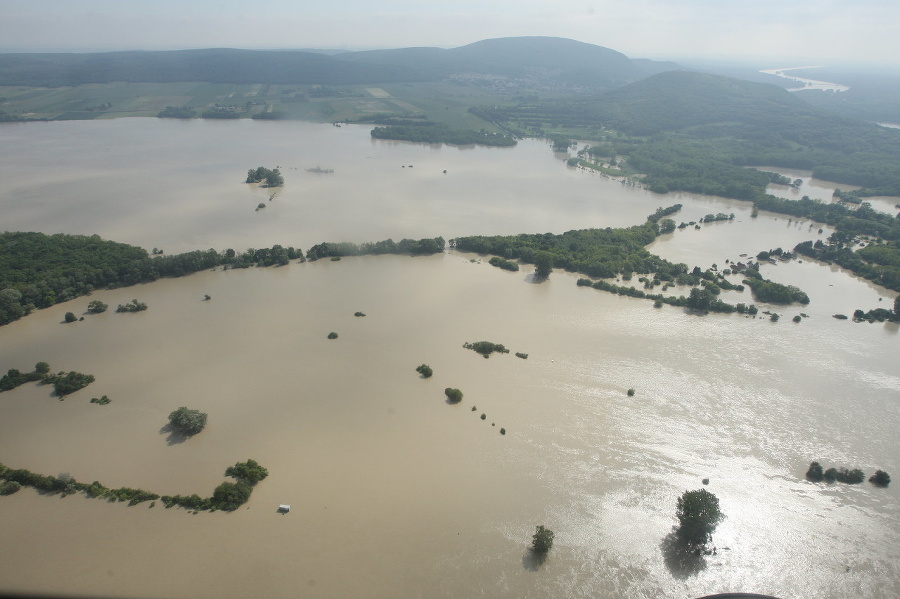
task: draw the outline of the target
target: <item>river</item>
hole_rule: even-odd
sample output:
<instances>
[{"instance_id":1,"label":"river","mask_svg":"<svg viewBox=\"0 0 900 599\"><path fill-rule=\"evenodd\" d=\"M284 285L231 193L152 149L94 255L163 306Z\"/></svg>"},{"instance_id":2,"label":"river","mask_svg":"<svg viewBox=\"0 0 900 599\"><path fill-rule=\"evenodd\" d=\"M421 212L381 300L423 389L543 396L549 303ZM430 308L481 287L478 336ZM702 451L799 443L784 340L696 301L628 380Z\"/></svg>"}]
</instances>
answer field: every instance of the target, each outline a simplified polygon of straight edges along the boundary
<instances>
[{"instance_id":1,"label":"river","mask_svg":"<svg viewBox=\"0 0 900 599\"><path fill-rule=\"evenodd\" d=\"M817 66L802 66L797 67L769 69L759 71L762 73L769 74L792 81L800 85L799 87L788 89L788 91L815 90L837 92L849 91L850 87L842 84L818 80L798 77L788 73L789 71L802 70L807 70L821 68Z\"/></svg>"},{"instance_id":2,"label":"river","mask_svg":"<svg viewBox=\"0 0 900 599\"><path fill-rule=\"evenodd\" d=\"M41 496L28 488L0 500L0 591L126 597L693 597L727 591L769 593L786 599L900 596L900 494L895 486L812 484L803 478L809 463L900 473L898 326L835 320L832 313L891 306L894 294L834 268L806 261L763 266L763 276L802 287L813 301L806 307L760 306L783 314L780 322L729 315L696 316L679 309L575 286L576 275L558 271L536 285L527 266L517 273L501 271L472 255L450 252L430 257L363 257L240 271L213 271L92 295L113 306L136 297L150 306L145 313L87 315L81 323L61 324L65 311L84 312L87 297L58 305L0 328L0 368L30 369L35 362L96 375L96 383L60 402L44 386L28 385L0 395L0 461L9 466L168 493L210 495L228 465L253 457L271 471L244 508L229 514L108 503L79 497ZM369 140L367 129L307 123L125 120L26 124L0 128L0 209L5 230L83 233L173 252L212 247L308 246L323 241L550 231L637 224L661 205L685 204L676 221L696 220L709 212L735 213L735 220L677 230L650 245L655 254L702 267L819 237L818 226L766 213L752 219L747 203L689 194L660 196L564 165L543 142L527 141L512 149L439 147ZM664 549L679 495L706 479L727 517L713 535L718 552L699 561L681 563ZM183 443L169 444L161 430L170 411L183 405L210 413L207 430ZM242 184L247 168L280 165L287 183L270 203L268 191ZM546 562L536 563L526 549L538 523L555 530L557 540ZM461 345L483 338L530 355L525 361L510 354L483 359ZM444 403L443 388L458 387L466 394L459 406ZM425 381L413 369L425 361L436 373ZM726 301L751 301L748 293L726 292ZM113 401L104 407L88 403L104 393ZM333 174L307 173L317 165Z\"/></svg>"}]
</instances>

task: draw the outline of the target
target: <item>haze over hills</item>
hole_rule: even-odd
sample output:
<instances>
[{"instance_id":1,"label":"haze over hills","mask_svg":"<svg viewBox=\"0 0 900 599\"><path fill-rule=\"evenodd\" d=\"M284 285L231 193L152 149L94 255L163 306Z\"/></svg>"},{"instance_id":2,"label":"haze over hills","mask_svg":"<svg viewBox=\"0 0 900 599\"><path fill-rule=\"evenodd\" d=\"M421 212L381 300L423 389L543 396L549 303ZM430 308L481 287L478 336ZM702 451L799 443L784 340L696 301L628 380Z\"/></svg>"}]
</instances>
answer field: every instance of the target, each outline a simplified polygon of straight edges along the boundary
<instances>
[{"instance_id":1,"label":"haze over hills","mask_svg":"<svg viewBox=\"0 0 900 599\"><path fill-rule=\"evenodd\" d=\"M519 37L487 40L452 49L430 48L410 48L328 54L304 51L218 49L166 51L136 51L78 54L0 54L0 85L20 85L50 87L113 82L170 82L199 81L217 83L327 84L331 85L369 83L432 81L456 74L471 73L502 77L538 76L552 82L598 88L615 87L659 72L679 68L673 63L630 58L611 49L561 38L541 37Z\"/></svg>"}]
</instances>

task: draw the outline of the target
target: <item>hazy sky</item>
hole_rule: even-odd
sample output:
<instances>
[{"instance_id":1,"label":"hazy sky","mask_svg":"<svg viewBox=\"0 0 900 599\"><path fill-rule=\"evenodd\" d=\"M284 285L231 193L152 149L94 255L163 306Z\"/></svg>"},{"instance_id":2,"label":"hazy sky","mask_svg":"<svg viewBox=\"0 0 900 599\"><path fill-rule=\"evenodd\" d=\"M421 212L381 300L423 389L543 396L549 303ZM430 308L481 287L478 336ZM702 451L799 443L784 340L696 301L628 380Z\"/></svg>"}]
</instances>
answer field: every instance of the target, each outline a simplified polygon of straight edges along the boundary
<instances>
[{"instance_id":1,"label":"hazy sky","mask_svg":"<svg viewBox=\"0 0 900 599\"><path fill-rule=\"evenodd\" d=\"M486 38L533 35L566 37L615 49L633 57L778 57L844 59L900 63L900 2L893 0L518 0L165 0L0 0L0 51L83 51L125 49L172 49L210 47L260 48L373 48L419 46L455 47Z\"/></svg>"}]
</instances>

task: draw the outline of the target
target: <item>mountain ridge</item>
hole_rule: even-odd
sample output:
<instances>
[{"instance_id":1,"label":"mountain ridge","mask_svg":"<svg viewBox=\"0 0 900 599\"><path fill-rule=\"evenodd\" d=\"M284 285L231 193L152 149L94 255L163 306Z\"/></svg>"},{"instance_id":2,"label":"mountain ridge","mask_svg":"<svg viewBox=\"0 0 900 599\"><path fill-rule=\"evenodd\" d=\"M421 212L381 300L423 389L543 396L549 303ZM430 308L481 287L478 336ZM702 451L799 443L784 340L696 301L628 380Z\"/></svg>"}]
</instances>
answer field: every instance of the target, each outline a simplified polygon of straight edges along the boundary
<instances>
[{"instance_id":1,"label":"mountain ridge","mask_svg":"<svg viewBox=\"0 0 900 599\"><path fill-rule=\"evenodd\" d=\"M599 88L609 88L678 66L672 63L630 58L612 49L564 38L542 37L512 37L483 40L455 48L405 48L327 54L305 50L249 50L226 48L155 51L124 51L93 53L0 53L0 84L39 87L75 86L87 83L134 82L167 83L189 81L219 83L326 84L330 85L372 83L429 81L467 72L504 77L548 76L555 82Z\"/></svg>"}]
</instances>

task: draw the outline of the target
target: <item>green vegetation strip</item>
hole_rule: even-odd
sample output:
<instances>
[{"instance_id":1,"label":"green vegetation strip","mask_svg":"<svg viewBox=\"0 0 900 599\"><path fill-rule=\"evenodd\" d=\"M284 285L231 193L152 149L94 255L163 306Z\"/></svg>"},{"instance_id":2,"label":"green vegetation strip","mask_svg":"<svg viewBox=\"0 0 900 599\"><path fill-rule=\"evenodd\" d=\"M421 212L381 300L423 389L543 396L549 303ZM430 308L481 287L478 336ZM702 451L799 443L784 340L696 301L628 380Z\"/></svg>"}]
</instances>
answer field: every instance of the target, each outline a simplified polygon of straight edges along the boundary
<instances>
[{"instance_id":1,"label":"green vegetation strip","mask_svg":"<svg viewBox=\"0 0 900 599\"><path fill-rule=\"evenodd\" d=\"M124 287L165 277L177 277L220 266L228 268L246 268L253 265L264 266L289 264L290 259L304 261L302 252L294 248L275 245L271 248L252 249L240 254L231 249L221 252L215 250L195 251L170 256L158 255L151 257L144 249L126 244L103 240L97 235L90 236L58 234L50 235L33 232L5 232L0 235L0 325L7 324L33 311L89 294L96 289ZM87 309L92 312L102 311L99 304L92 301Z\"/></svg>"},{"instance_id":2,"label":"green vegetation strip","mask_svg":"<svg viewBox=\"0 0 900 599\"><path fill-rule=\"evenodd\" d=\"M226 469L225 476L235 478L237 482L222 482L214 491L212 497L202 498L195 494L187 496L165 496L143 490L124 487L117 489L111 489L96 481L89 484L76 481L71 475L64 473L55 476L46 476L23 469L11 469L0 463L0 479L5 481L0 487L0 495L7 495L18 491L21 486L28 486L47 494L62 494L63 497L80 492L91 498L102 498L112 502L128 502L130 506L146 501L161 500L167 508L177 505L192 510L233 511L248 501L255 485L268 476L268 470L251 459L243 463L238 463Z\"/></svg>"},{"instance_id":3,"label":"green vegetation strip","mask_svg":"<svg viewBox=\"0 0 900 599\"><path fill-rule=\"evenodd\" d=\"M9 369L6 375L0 378L0 392L11 390L28 382L37 382L52 385L56 394L60 399L85 387L95 381L95 376L72 371L68 372L50 373L49 363L39 361L35 366L35 370L28 373L23 373L17 369Z\"/></svg>"}]
</instances>

